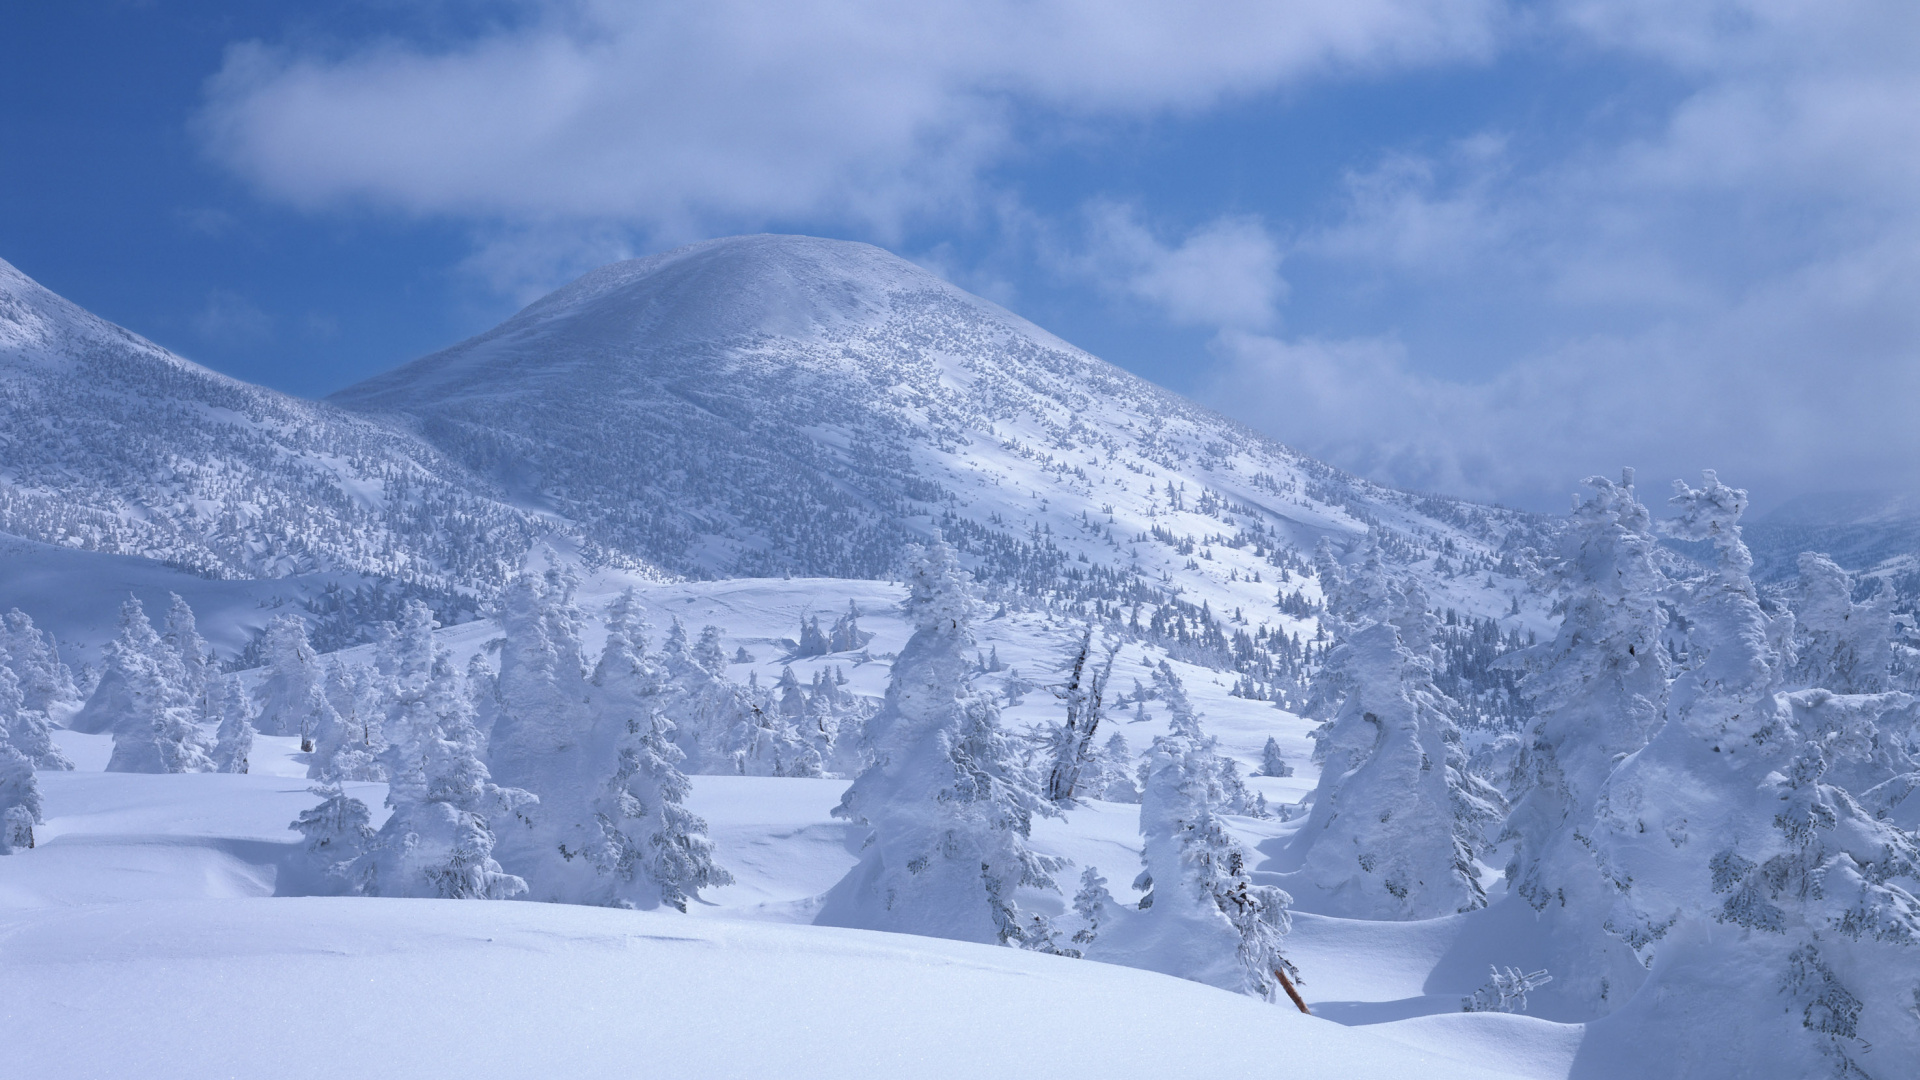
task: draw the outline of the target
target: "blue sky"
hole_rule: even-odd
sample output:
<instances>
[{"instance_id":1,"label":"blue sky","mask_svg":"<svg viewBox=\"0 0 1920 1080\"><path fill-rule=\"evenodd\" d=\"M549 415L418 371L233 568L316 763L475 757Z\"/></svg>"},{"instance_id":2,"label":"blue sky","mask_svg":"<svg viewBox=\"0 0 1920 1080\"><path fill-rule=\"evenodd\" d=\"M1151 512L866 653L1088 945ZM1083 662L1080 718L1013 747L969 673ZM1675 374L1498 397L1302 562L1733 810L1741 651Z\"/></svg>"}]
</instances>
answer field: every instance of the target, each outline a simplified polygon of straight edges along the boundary
<instances>
[{"instance_id":1,"label":"blue sky","mask_svg":"<svg viewBox=\"0 0 1920 1080\"><path fill-rule=\"evenodd\" d=\"M667 4L572 0L262 3L74 0L10 13L0 66L0 256L80 304L223 372L315 397L486 328L532 297L599 263L717 235L770 229L870 240L930 266L1088 349L1344 466L1403 485L1558 508L1580 476L1634 463L1648 480L1714 466L1765 504L1814 489L1915 488L1920 448L1920 13L1892 0L1593 0L1516 4L1487 0L1192 0L957 0Z\"/></svg>"}]
</instances>

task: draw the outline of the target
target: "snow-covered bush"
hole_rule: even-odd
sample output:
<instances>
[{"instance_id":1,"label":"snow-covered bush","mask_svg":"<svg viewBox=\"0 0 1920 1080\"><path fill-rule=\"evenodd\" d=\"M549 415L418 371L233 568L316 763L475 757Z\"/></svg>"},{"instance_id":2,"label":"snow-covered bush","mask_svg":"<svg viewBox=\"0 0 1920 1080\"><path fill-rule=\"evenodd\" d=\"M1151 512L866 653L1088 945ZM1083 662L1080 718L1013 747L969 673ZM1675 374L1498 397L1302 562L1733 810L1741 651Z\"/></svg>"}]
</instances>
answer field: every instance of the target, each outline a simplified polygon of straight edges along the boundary
<instances>
[{"instance_id":1,"label":"snow-covered bush","mask_svg":"<svg viewBox=\"0 0 1920 1080\"><path fill-rule=\"evenodd\" d=\"M1481 1012L1524 1013L1527 1009L1527 993L1554 980L1545 969L1527 973L1512 967L1503 969L1493 965L1489 981L1462 1002L1462 1012Z\"/></svg>"}]
</instances>

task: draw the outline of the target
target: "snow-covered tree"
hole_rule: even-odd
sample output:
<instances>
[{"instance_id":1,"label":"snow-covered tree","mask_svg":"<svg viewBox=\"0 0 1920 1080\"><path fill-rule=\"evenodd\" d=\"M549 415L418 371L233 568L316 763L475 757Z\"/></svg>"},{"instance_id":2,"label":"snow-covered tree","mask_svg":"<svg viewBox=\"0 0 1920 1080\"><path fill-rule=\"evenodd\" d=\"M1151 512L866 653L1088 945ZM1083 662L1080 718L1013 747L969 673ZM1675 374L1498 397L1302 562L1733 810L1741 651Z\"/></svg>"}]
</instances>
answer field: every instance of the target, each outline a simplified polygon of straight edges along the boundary
<instances>
[{"instance_id":1,"label":"snow-covered tree","mask_svg":"<svg viewBox=\"0 0 1920 1080\"><path fill-rule=\"evenodd\" d=\"M303 750L312 751L315 738L337 721L325 694L323 665L308 640L306 622L296 615L281 615L270 621L265 633L266 675L255 690L257 729L265 734L301 737Z\"/></svg>"},{"instance_id":2,"label":"snow-covered tree","mask_svg":"<svg viewBox=\"0 0 1920 1080\"><path fill-rule=\"evenodd\" d=\"M1103 714L1103 698L1119 648L1117 643L1106 646L1104 659L1096 652L1093 629L1089 628L1084 633L1070 665L1067 685L1061 693L1066 709L1065 721L1054 726L1048 738L1048 758L1045 794L1054 803L1069 803L1081 788L1083 774L1091 767L1098 772L1098 757L1095 740Z\"/></svg>"},{"instance_id":3,"label":"snow-covered tree","mask_svg":"<svg viewBox=\"0 0 1920 1080\"><path fill-rule=\"evenodd\" d=\"M731 884L732 877L714 862L705 822L683 806L691 785L676 767L683 754L671 739L672 724L659 711L665 673L644 654L644 630L636 618L630 592L609 609L607 641L592 678L595 737L611 737L614 763L613 773L594 788L594 830L583 829L582 849L605 881L607 902L640 907L671 906L681 910L701 889Z\"/></svg>"},{"instance_id":4,"label":"snow-covered tree","mask_svg":"<svg viewBox=\"0 0 1920 1080\"><path fill-rule=\"evenodd\" d=\"M1282 778L1292 776L1294 772L1292 765L1288 762L1276 738L1270 735L1263 748L1261 768L1258 775L1269 777Z\"/></svg>"},{"instance_id":5,"label":"snow-covered tree","mask_svg":"<svg viewBox=\"0 0 1920 1080\"><path fill-rule=\"evenodd\" d=\"M45 712L26 707L26 697L13 670L0 662L0 745L9 745L24 756L37 769L59 771L72 770L73 764L52 740L52 727Z\"/></svg>"},{"instance_id":6,"label":"snow-covered tree","mask_svg":"<svg viewBox=\"0 0 1920 1080\"><path fill-rule=\"evenodd\" d=\"M1115 730L1108 739L1101 757L1103 784L1100 798L1114 802L1137 804L1140 799L1140 790L1135 778L1135 760L1133 752L1122 732Z\"/></svg>"},{"instance_id":7,"label":"snow-covered tree","mask_svg":"<svg viewBox=\"0 0 1920 1080\"><path fill-rule=\"evenodd\" d=\"M1034 813L1055 813L1001 731L994 699L971 688L971 591L950 546L936 541L912 566L905 612L916 630L894 663L885 703L871 723L878 757L846 791L834 815L872 827L860 861L830 893L818 922L987 942L1015 943L1026 936L1014 893L1020 887L1056 889L1051 873L1060 865L1031 851L1026 844Z\"/></svg>"},{"instance_id":8,"label":"snow-covered tree","mask_svg":"<svg viewBox=\"0 0 1920 1080\"><path fill-rule=\"evenodd\" d=\"M314 885L329 887L352 893L368 891L364 874L371 868L363 861L377 834L370 826L371 814L363 802L345 793L337 780L310 789L313 794L322 796L322 802L303 812L288 826L305 837L304 859Z\"/></svg>"},{"instance_id":9,"label":"snow-covered tree","mask_svg":"<svg viewBox=\"0 0 1920 1080\"><path fill-rule=\"evenodd\" d=\"M43 808L32 761L4 740L0 740L0 856L35 847L33 827L43 822Z\"/></svg>"},{"instance_id":10,"label":"snow-covered tree","mask_svg":"<svg viewBox=\"0 0 1920 1080\"><path fill-rule=\"evenodd\" d=\"M380 756L386 745L377 670L364 665L351 664L337 658L328 664L323 691L330 711L316 737L308 772L310 778L326 781L339 780L379 781L386 779Z\"/></svg>"},{"instance_id":11,"label":"snow-covered tree","mask_svg":"<svg viewBox=\"0 0 1920 1080\"><path fill-rule=\"evenodd\" d=\"M1915 946L1920 944L1920 858L1911 835L1872 815L1827 778L1836 758L1870 749L1870 741L1848 736L1868 712L1896 701L1837 700L1840 695L1779 695L1793 663L1791 614L1769 615L1748 575L1752 562L1737 524L1748 499L1709 472L1699 489L1676 483L1674 536L1711 543L1715 557L1708 573L1675 599L1686 626L1685 667L1672 684L1664 723L1644 746L1621 761L1601 792L1592 848L1618 890L1608 928L1653 965L1646 984L1620 1012L1619 1045L1603 1049L1630 1067L1683 1054L1708 1016L1788 1014L1786 1023L1744 1027L1738 1047L1689 1071L1698 1076L1869 1074L1876 1061L1920 1061L1920 1034L1910 1016L1920 985Z\"/></svg>"},{"instance_id":12,"label":"snow-covered tree","mask_svg":"<svg viewBox=\"0 0 1920 1080\"><path fill-rule=\"evenodd\" d=\"M14 607L5 614L0 631L0 651L18 679L23 696L23 708L46 714L52 719L62 716L82 706L83 700L69 668L61 662L52 636L39 631L26 613Z\"/></svg>"},{"instance_id":13,"label":"snow-covered tree","mask_svg":"<svg viewBox=\"0 0 1920 1080\"><path fill-rule=\"evenodd\" d=\"M499 783L538 791L555 760L576 753L589 724L587 678L581 640L581 614L574 603L572 582L556 575L552 579L528 572L509 585L502 602L503 639L496 690L498 712L488 744L488 767Z\"/></svg>"},{"instance_id":14,"label":"snow-covered tree","mask_svg":"<svg viewBox=\"0 0 1920 1080\"><path fill-rule=\"evenodd\" d=\"M489 822L533 801L528 793L495 785L479 755L480 734L472 722L473 708L466 686L447 653L431 640L432 615L419 601L409 601L399 636L400 663L387 721L390 742L384 754L389 780L388 804L394 811L348 874L359 890L372 895L504 899L525 892L525 881L503 871L492 856L495 839ZM422 654L431 655L431 665L422 673L414 662Z\"/></svg>"},{"instance_id":15,"label":"snow-covered tree","mask_svg":"<svg viewBox=\"0 0 1920 1080\"><path fill-rule=\"evenodd\" d=\"M1641 749L1661 723L1668 692L1669 662L1662 638L1669 619L1661 603L1667 584L1655 561L1657 546L1648 510L1636 500L1630 469L1619 484L1594 476L1562 535L1557 574L1564 593L1564 617L1555 638L1524 657L1531 669L1520 685L1535 711L1515 759L1516 798L1503 833L1514 844L1506 872L1511 891L1536 910L1549 927L1547 962L1559 975L1553 993L1588 1014L1616 1009L1644 979L1644 968L1607 930L1618 885L1593 850L1601 794L1618 760Z\"/></svg>"},{"instance_id":16,"label":"snow-covered tree","mask_svg":"<svg viewBox=\"0 0 1920 1080\"><path fill-rule=\"evenodd\" d=\"M1282 974L1297 981L1297 974L1281 953L1280 942L1290 926L1287 910L1292 898L1279 888L1252 884L1249 852L1226 831L1221 815L1228 811L1216 739L1205 734L1177 676L1164 661L1155 683L1169 707L1169 734L1156 738L1150 751L1141 802L1142 872L1133 884L1143 892L1139 917L1116 928L1088 954L1095 959L1109 958L1271 1000L1279 993Z\"/></svg>"},{"instance_id":17,"label":"snow-covered tree","mask_svg":"<svg viewBox=\"0 0 1920 1080\"><path fill-rule=\"evenodd\" d=\"M1369 551L1363 566L1344 579L1329 565L1322 581L1335 580L1329 606L1340 623L1342 641L1328 655L1315 691L1327 701L1340 701L1334 716L1315 733L1323 764L1309 820L1293 841L1303 866L1293 878L1320 895L1316 906L1354 918L1421 919L1475 909L1487 903L1474 862L1488 828L1504 809L1499 793L1468 771L1454 716L1459 708L1434 685L1437 619L1429 612L1424 592L1414 580L1387 573L1376 551Z\"/></svg>"},{"instance_id":18,"label":"snow-covered tree","mask_svg":"<svg viewBox=\"0 0 1920 1080\"><path fill-rule=\"evenodd\" d=\"M248 773L255 734L248 697L236 676L228 675L211 680L207 688L207 712L218 724L215 744L211 756L215 770L222 773L243 774Z\"/></svg>"},{"instance_id":19,"label":"snow-covered tree","mask_svg":"<svg viewBox=\"0 0 1920 1080\"><path fill-rule=\"evenodd\" d=\"M1870 694L1887 690L1896 621L1885 591L1862 604L1852 600L1853 578L1826 555L1808 552L1798 556L1799 576L1791 602L1796 624L1796 659L1788 678L1802 686L1823 688L1837 694Z\"/></svg>"},{"instance_id":20,"label":"snow-covered tree","mask_svg":"<svg viewBox=\"0 0 1920 1080\"><path fill-rule=\"evenodd\" d=\"M115 743L107 771L163 773L207 771L213 766L201 743L196 711L180 684L178 659L157 635L138 600L131 597L122 605L120 634L105 648L103 679L82 713L92 731L111 731Z\"/></svg>"},{"instance_id":21,"label":"snow-covered tree","mask_svg":"<svg viewBox=\"0 0 1920 1080\"><path fill-rule=\"evenodd\" d=\"M206 709L206 693L212 651L198 632L195 617L187 601L176 593L170 593L170 604L161 638L177 661L180 687L197 714L207 718L211 715Z\"/></svg>"}]
</instances>

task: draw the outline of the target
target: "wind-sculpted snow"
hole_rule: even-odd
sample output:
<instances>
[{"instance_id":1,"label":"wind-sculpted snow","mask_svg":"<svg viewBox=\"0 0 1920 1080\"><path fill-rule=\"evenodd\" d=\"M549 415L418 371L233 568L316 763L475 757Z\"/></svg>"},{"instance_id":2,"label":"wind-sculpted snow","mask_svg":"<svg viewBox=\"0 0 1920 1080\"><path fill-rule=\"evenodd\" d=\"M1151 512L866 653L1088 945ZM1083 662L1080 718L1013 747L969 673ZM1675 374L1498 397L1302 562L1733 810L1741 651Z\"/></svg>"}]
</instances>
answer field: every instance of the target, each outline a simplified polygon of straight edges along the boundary
<instances>
[{"instance_id":1,"label":"wind-sculpted snow","mask_svg":"<svg viewBox=\"0 0 1920 1080\"><path fill-rule=\"evenodd\" d=\"M325 405L306 402L210 372L72 305L0 260L0 531L77 550L142 556L212 577L277 577L327 571L350 571L447 593L475 582L498 582L539 534L551 531L421 440Z\"/></svg>"}]
</instances>

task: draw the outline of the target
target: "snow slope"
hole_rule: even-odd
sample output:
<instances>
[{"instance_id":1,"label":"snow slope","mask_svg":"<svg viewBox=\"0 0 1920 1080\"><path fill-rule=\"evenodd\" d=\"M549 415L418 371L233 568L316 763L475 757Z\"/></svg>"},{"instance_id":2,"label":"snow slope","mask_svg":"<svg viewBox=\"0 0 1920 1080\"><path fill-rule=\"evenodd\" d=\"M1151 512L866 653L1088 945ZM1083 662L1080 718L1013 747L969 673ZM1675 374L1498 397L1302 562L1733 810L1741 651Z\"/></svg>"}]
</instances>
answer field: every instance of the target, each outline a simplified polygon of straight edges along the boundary
<instances>
[{"instance_id":1,"label":"snow slope","mask_svg":"<svg viewBox=\"0 0 1920 1080\"><path fill-rule=\"evenodd\" d=\"M417 438L334 408L249 385L197 366L62 299L0 260L0 531L61 547L146 557L203 574L226 577L275 577L325 571L348 571L445 590L502 577L534 538L553 529Z\"/></svg>"},{"instance_id":2,"label":"snow slope","mask_svg":"<svg viewBox=\"0 0 1920 1080\"><path fill-rule=\"evenodd\" d=\"M1300 1078L1465 1080L1498 1075L1395 1042L1181 980L1005 949L860 931L697 920L666 914L535 904L363 899L208 899L39 909L0 916L0 962L10 974L0 1020L8 1031L8 1065L22 1076L97 1077L507 1077L612 1075L685 1079L779 1075L788 1078L1021 1076L1108 1077L1279 1075Z\"/></svg>"},{"instance_id":3,"label":"snow slope","mask_svg":"<svg viewBox=\"0 0 1920 1080\"><path fill-rule=\"evenodd\" d=\"M1030 593L1124 601L1157 588L1220 611L1273 604L1274 550L1310 551L1322 535L1346 542L1368 530L1408 558L1499 561L1502 544L1528 542L1542 526L1530 515L1389 491L1344 475L1087 354L904 260L869 245L796 236L750 236L711 241L593 271L484 334L335 394L338 405L396 419L523 499L582 523L600 542L692 576L801 574L870 579L897 573L904 545L942 531L981 580ZM1442 601L1483 614L1502 614L1521 585L1518 567L1501 566L1498 585L1436 573Z\"/></svg>"},{"instance_id":4,"label":"snow slope","mask_svg":"<svg viewBox=\"0 0 1920 1080\"><path fill-rule=\"evenodd\" d=\"M292 739L260 738L251 776L101 774L107 737L60 733L80 772L42 775L49 815L39 846L0 863L0 964L9 974L0 1017L9 1032L7 1065L21 1074L65 1077L579 1075L603 1071L658 1077L1028 1075L1041 1063L1064 1077L1282 1074L1297 1078L1559 1076L1533 1069L1558 1043L1477 1037L1504 1033L1512 1018L1462 1015L1431 1037L1388 1025L1361 1031L1167 976L995 947L794 924L795 899L822 891L856 859L846 826L826 816L843 782L698 776L694 808L710 817L720 856L741 880L686 915L535 904L275 897L299 839L283 824L311 802ZM1090 827L1043 837L1053 849L1100 850L1126 859L1131 808L1095 804ZM381 785L355 785L356 793L377 808Z\"/></svg>"}]
</instances>

